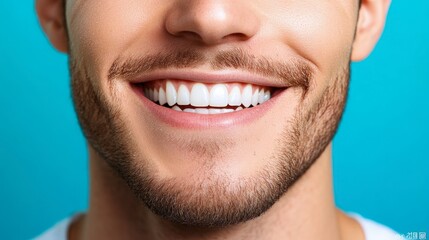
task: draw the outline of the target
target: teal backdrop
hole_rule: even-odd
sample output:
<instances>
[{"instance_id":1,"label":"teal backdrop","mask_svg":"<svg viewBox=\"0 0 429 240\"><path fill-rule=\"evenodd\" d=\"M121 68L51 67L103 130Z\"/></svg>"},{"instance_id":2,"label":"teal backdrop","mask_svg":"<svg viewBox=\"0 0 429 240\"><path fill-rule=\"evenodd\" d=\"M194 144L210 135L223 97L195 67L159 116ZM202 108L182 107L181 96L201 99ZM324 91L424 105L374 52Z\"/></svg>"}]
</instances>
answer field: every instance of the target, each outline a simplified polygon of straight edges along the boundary
<instances>
[{"instance_id":1,"label":"teal backdrop","mask_svg":"<svg viewBox=\"0 0 429 240\"><path fill-rule=\"evenodd\" d=\"M429 0L401 1L393 0L384 34L374 52L366 61L353 64L349 100L341 126L334 140L334 182L336 202L339 207L347 211L356 212L387 225L404 235L410 232L429 232L429 91ZM45 38L36 19L33 0L22 1L0 0L0 33L0 211L0 239L30 239L61 219L87 208L88 194L88 168L85 142L77 122L71 100L66 56L55 51Z\"/></svg>"}]
</instances>

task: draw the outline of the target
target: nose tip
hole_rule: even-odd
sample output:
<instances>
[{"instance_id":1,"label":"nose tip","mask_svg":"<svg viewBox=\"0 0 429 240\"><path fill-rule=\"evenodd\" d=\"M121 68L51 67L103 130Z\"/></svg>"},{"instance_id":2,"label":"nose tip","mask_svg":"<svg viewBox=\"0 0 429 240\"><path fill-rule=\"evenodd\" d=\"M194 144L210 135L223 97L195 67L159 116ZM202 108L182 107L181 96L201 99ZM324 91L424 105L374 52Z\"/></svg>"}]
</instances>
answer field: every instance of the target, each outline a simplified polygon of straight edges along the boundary
<instances>
[{"instance_id":1,"label":"nose tip","mask_svg":"<svg viewBox=\"0 0 429 240\"><path fill-rule=\"evenodd\" d=\"M169 12L165 22L165 28L168 33L174 36L185 39L200 42L208 45L219 44L234 41L244 41L249 39L257 33L259 27L259 23L256 15L249 9L242 6L246 4L238 4L234 1L223 1L208 0L204 1L187 1L181 5L175 7Z\"/></svg>"}]
</instances>

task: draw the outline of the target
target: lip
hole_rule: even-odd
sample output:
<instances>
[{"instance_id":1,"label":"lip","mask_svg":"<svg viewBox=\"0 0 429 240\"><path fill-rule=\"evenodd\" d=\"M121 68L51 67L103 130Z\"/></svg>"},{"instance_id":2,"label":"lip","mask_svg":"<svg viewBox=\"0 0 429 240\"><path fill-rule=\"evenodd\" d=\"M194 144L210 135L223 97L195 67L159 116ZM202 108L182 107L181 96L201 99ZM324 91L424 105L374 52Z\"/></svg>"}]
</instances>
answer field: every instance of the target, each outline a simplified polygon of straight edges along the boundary
<instances>
[{"instance_id":1,"label":"lip","mask_svg":"<svg viewBox=\"0 0 429 240\"><path fill-rule=\"evenodd\" d=\"M225 69L214 72L209 72L197 69L193 69L183 68L185 69L164 70L166 69L152 71L148 73L141 74L129 80L131 84L143 83L151 81L167 79L182 80L198 82L210 84L221 83L235 82L236 83L249 83L255 85L277 88L285 88L294 87L279 79L273 78L272 76L268 77L254 73L241 71L233 69Z\"/></svg>"},{"instance_id":2,"label":"lip","mask_svg":"<svg viewBox=\"0 0 429 240\"><path fill-rule=\"evenodd\" d=\"M197 129L201 130L208 129L221 129L248 124L261 118L273 107L280 97L288 92L289 88L281 90L269 100L260 105L229 113L217 114L201 114L182 112L158 105L145 97L141 87L135 84L130 84L132 89L145 109L152 113L155 118L166 124L177 128L186 129Z\"/></svg>"}]
</instances>

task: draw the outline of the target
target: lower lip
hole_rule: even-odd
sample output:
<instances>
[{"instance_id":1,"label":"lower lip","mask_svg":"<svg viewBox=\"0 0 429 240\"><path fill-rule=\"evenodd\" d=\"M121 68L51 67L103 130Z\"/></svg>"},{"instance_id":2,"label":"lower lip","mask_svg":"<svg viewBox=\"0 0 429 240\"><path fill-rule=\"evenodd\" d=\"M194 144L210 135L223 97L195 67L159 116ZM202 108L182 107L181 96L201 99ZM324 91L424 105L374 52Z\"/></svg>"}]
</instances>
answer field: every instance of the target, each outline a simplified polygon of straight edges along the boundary
<instances>
[{"instance_id":1,"label":"lower lip","mask_svg":"<svg viewBox=\"0 0 429 240\"><path fill-rule=\"evenodd\" d=\"M273 95L270 100L254 107L228 113L216 114L200 114L177 111L157 104L145 97L141 88L131 84L132 89L137 95L143 104L145 108L149 110L156 118L163 122L176 128L191 129L206 129L223 128L248 124L257 120L264 116L274 105L276 103L280 96L286 93L288 89L281 90Z\"/></svg>"}]
</instances>

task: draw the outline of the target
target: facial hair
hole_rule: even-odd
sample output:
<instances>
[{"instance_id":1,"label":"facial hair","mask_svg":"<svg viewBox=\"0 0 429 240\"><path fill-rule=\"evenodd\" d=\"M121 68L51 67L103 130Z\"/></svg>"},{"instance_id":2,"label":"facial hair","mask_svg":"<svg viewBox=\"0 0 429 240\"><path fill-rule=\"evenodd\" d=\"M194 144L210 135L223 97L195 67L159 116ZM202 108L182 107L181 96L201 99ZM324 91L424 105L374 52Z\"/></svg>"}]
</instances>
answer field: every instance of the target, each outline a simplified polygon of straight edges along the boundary
<instances>
[{"instance_id":1,"label":"facial hair","mask_svg":"<svg viewBox=\"0 0 429 240\"><path fill-rule=\"evenodd\" d=\"M304 174L322 153L334 136L342 116L347 96L350 73L350 64L341 68L317 100L309 104L305 99L311 95L311 83L305 74L298 74L306 71L300 64L277 65L263 58L248 57L244 51L233 51L220 53L212 65L215 68L233 67L250 71L279 76L283 75L290 81L300 83L303 90L302 100L288 126L276 140L276 151L262 160L270 163L247 178L243 178L233 183L229 175L219 176L204 175L190 183L183 184L174 178L161 179L148 169L147 164L154 160L143 156L144 159L136 159L131 143L130 130L121 118L120 109L110 102L120 101L114 93L110 94L103 92L97 83L97 79L91 77L82 61L77 60L72 49L70 57L70 66L73 101L80 125L88 142L96 151L127 184L132 192L154 213L175 223L203 227L222 227L247 221L263 214ZM108 81L140 71L170 67L192 67L205 60L194 52L173 53L169 55L151 55L151 64L142 69L142 65L134 64L135 69L131 68L130 61L120 62L116 61L110 69ZM224 143L213 141L209 144L203 144L193 141L192 145L204 155L220 147ZM141 62L148 62L148 56ZM179 62L182 66L173 66Z\"/></svg>"}]
</instances>

